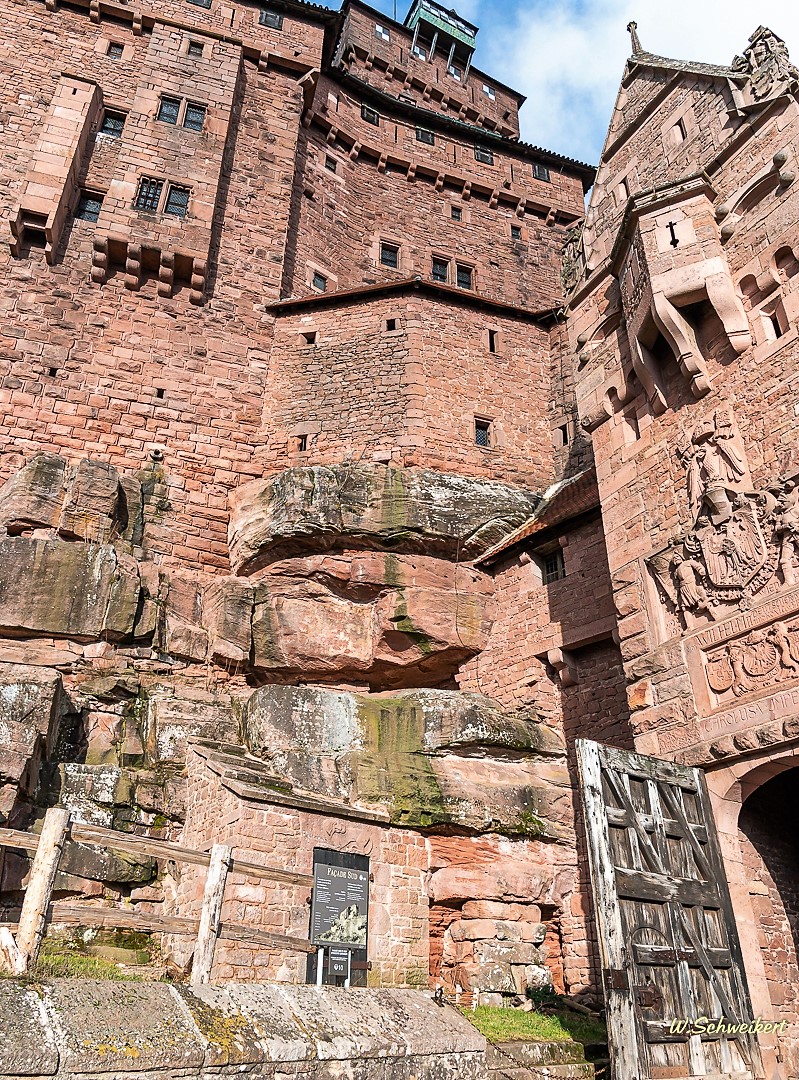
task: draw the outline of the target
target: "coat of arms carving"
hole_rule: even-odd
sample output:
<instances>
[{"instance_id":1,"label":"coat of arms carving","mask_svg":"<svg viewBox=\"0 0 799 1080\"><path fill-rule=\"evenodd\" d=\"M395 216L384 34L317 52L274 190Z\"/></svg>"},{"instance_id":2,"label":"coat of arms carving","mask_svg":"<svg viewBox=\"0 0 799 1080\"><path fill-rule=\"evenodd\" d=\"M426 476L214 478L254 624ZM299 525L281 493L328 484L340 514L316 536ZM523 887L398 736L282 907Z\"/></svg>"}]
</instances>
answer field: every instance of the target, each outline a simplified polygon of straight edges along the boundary
<instances>
[{"instance_id":1,"label":"coat of arms carving","mask_svg":"<svg viewBox=\"0 0 799 1080\"><path fill-rule=\"evenodd\" d=\"M799 555L799 473L781 478L766 489L756 490L753 485L743 442L730 409L720 409L698 424L676 452L686 471L687 494L695 523L690 531L648 560L649 567L668 604L687 629L731 614L734 609L750 607L755 595L767 586L794 585L797 580L797 559ZM735 657L716 657L708 669L708 679L720 685L733 673ZM745 661L750 665L764 665L776 645L753 643Z\"/></svg>"}]
</instances>

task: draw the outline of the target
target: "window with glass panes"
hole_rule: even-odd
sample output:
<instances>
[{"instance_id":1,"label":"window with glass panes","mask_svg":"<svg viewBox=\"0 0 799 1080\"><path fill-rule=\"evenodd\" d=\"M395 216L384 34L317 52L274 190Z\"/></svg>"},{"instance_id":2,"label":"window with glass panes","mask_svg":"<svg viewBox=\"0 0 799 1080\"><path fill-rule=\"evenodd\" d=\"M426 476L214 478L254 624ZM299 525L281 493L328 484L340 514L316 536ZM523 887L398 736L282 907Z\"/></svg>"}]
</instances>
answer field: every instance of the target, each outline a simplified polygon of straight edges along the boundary
<instances>
[{"instance_id":1,"label":"window with glass panes","mask_svg":"<svg viewBox=\"0 0 799 1080\"><path fill-rule=\"evenodd\" d=\"M180 217L186 216L190 193L190 189L186 187L178 185L171 185L170 184L164 209L164 213Z\"/></svg>"},{"instance_id":2,"label":"window with glass panes","mask_svg":"<svg viewBox=\"0 0 799 1080\"><path fill-rule=\"evenodd\" d=\"M468 289L472 289L473 273L473 268L469 266L458 264L456 268L456 280L459 288Z\"/></svg>"},{"instance_id":3,"label":"window with glass panes","mask_svg":"<svg viewBox=\"0 0 799 1080\"><path fill-rule=\"evenodd\" d=\"M432 276L434 281L445 283L448 281L449 271L449 261L434 257L432 261Z\"/></svg>"},{"instance_id":4,"label":"window with glass panes","mask_svg":"<svg viewBox=\"0 0 799 1080\"><path fill-rule=\"evenodd\" d=\"M206 106L201 104L188 102L186 106L183 123L184 128L192 130L199 131L203 129L206 113Z\"/></svg>"},{"instance_id":5,"label":"window with glass panes","mask_svg":"<svg viewBox=\"0 0 799 1080\"><path fill-rule=\"evenodd\" d=\"M262 8L259 15L259 23L270 28L281 30L283 26L283 14L271 8Z\"/></svg>"},{"instance_id":6,"label":"window with glass panes","mask_svg":"<svg viewBox=\"0 0 799 1080\"><path fill-rule=\"evenodd\" d=\"M157 114L157 120L173 125L177 124L182 99L169 97L161 97Z\"/></svg>"},{"instance_id":7,"label":"window with glass panes","mask_svg":"<svg viewBox=\"0 0 799 1080\"><path fill-rule=\"evenodd\" d=\"M123 130L126 117L124 113L119 113L111 111L105 111L99 133L113 137L119 137Z\"/></svg>"},{"instance_id":8,"label":"window with glass panes","mask_svg":"<svg viewBox=\"0 0 799 1080\"><path fill-rule=\"evenodd\" d=\"M157 211L159 204L161 195L164 185L164 181L152 178L142 177L137 194L135 202L135 208L139 210L152 211Z\"/></svg>"},{"instance_id":9,"label":"window with glass panes","mask_svg":"<svg viewBox=\"0 0 799 1080\"><path fill-rule=\"evenodd\" d=\"M102 197L99 193L86 192L82 192L79 198L78 204L75 213L75 217L79 219L94 222L98 220L99 215L102 204Z\"/></svg>"}]
</instances>

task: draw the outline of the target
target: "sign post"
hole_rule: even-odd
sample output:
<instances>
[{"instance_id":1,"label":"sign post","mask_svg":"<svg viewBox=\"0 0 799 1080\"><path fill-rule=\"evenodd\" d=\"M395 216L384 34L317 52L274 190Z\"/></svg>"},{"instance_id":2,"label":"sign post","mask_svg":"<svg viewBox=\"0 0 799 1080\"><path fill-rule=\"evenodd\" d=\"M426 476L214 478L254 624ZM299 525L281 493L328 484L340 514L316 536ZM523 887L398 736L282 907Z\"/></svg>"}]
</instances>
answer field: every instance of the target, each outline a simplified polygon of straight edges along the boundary
<instances>
[{"instance_id":1,"label":"sign post","mask_svg":"<svg viewBox=\"0 0 799 1080\"><path fill-rule=\"evenodd\" d=\"M368 936L369 870L339 865L342 853L330 852L329 859L315 858L313 895L311 911L311 942L318 946L316 982L319 986L323 983L325 959L327 961L327 974L335 980L343 978L345 987L350 985L352 970L352 951L366 949Z\"/></svg>"}]
</instances>

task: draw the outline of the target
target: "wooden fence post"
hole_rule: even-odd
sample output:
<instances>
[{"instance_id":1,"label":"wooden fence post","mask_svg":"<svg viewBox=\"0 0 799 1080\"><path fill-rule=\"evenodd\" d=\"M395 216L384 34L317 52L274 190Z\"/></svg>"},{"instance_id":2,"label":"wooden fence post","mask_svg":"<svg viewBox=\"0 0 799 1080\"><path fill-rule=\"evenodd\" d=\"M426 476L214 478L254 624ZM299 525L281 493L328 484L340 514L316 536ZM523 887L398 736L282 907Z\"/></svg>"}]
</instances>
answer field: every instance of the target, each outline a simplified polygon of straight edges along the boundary
<instances>
[{"instance_id":1,"label":"wooden fence post","mask_svg":"<svg viewBox=\"0 0 799 1080\"><path fill-rule=\"evenodd\" d=\"M26 970L36 963L45 930L48 907L50 903L53 886L64 844L69 823L69 811L57 808L49 808L46 813L42 831L32 866L28 885L25 892L16 939L17 947L24 960Z\"/></svg>"},{"instance_id":2,"label":"wooden fence post","mask_svg":"<svg viewBox=\"0 0 799 1080\"><path fill-rule=\"evenodd\" d=\"M191 981L192 985L208 983L210 979L215 949L220 927L221 912L227 876L232 864L232 849L229 845L215 844L212 848L205 886L198 933L193 958Z\"/></svg>"}]
</instances>

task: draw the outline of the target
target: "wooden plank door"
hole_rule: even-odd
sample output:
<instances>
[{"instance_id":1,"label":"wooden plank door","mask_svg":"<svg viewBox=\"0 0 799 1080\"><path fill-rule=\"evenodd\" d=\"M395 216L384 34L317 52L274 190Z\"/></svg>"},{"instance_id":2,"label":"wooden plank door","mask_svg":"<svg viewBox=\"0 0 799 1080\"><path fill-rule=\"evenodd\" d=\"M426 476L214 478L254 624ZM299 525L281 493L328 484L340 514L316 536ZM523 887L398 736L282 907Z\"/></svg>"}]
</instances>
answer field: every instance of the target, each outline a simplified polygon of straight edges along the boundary
<instances>
[{"instance_id":1,"label":"wooden plank door","mask_svg":"<svg viewBox=\"0 0 799 1080\"><path fill-rule=\"evenodd\" d=\"M753 1020L730 898L705 780L700 770L578 739L577 748L605 994L611 1053L617 1080L679 1080L697 1076L710 1080L753 1080L763 1074L755 1035L676 1031L672 1021L696 1021L703 1017L738 1024Z\"/></svg>"}]
</instances>

